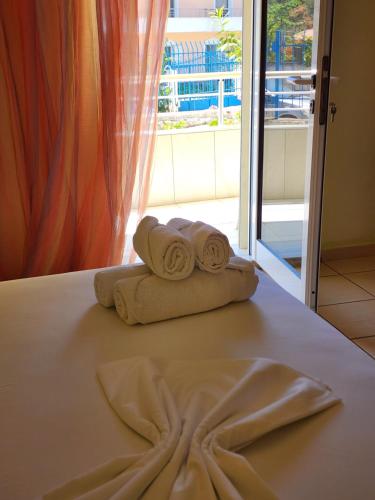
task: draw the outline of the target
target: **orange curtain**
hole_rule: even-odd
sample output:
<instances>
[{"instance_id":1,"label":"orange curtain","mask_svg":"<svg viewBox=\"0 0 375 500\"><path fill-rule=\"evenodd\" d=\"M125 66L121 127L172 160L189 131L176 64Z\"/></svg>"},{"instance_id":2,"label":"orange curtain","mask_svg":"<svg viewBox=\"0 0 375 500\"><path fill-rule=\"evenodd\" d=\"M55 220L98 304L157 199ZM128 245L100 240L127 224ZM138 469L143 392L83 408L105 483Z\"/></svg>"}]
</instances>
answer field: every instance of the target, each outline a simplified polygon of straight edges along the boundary
<instances>
[{"instance_id":1,"label":"orange curtain","mask_svg":"<svg viewBox=\"0 0 375 500\"><path fill-rule=\"evenodd\" d=\"M147 199L151 164L156 131L157 96L165 27L168 11L169 0L13 0L0 3L0 280L79 270L121 263L125 244L125 231L133 198L140 213L144 210Z\"/></svg>"}]
</instances>

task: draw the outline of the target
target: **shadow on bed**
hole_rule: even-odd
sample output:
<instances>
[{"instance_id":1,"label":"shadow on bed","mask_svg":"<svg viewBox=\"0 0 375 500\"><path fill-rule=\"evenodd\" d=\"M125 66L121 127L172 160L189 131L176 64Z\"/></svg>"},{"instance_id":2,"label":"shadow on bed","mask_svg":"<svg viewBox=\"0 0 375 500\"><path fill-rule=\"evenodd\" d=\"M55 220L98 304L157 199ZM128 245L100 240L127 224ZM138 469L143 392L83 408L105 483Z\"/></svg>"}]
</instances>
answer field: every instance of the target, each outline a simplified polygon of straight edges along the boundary
<instances>
[{"instance_id":1,"label":"shadow on bed","mask_svg":"<svg viewBox=\"0 0 375 500\"><path fill-rule=\"evenodd\" d=\"M264 323L263 313L258 306L250 301L230 304L212 311L145 325L127 326L118 316L114 308L107 309L97 304L87 309L72 333L69 343L66 347L65 354L76 353L78 346L81 351L86 346L93 353L98 363L138 355L179 359L200 359L220 357L230 357L241 358L246 357L245 347L249 340L261 340Z\"/></svg>"},{"instance_id":2,"label":"shadow on bed","mask_svg":"<svg viewBox=\"0 0 375 500\"><path fill-rule=\"evenodd\" d=\"M280 489L278 484L294 482L294 490L299 491L314 491L316 487L316 481L324 470L329 475L329 457L335 454L335 450L328 450L326 443L326 434L329 430L338 415L343 409L342 404L338 404L318 414L310 416L269 433L244 449L242 453L254 467L259 475L276 490ZM311 471L311 485L305 481L303 485L298 485L295 472L298 468ZM311 462L311 457L316 458ZM316 457L320 457L317 461Z\"/></svg>"}]
</instances>

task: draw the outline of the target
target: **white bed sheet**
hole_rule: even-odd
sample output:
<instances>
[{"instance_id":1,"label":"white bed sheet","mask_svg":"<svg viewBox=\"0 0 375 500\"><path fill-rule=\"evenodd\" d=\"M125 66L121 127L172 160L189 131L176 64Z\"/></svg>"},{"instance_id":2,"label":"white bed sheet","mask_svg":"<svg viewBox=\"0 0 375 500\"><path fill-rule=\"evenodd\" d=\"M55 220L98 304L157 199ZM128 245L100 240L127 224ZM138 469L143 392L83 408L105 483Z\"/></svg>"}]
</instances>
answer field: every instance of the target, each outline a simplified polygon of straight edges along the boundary
<instances>
[{"instance_id":1,"label":"white bed sheet","mask_svg":"<svg viewBox=\"0 0 375 500\"><path fill-rule=\"evenodd\" d=\"M107 310L96 304L92 285L94 270L0 283L0 499L5 500L31 499L131 448L147 446L145 442L135 442L108 404L96 378L96 369L99 364L136 355L185 359L270 357L327 383L344 402L320 414L266 436L250 447L244 453L256 470L282 500L371 500L375 498L375 361L344 337L331 326L293 298L261 272L259 288L251 302L230 305L215 311L145 326L126 326L113 310Z\"/></svg>"}]
</instances>

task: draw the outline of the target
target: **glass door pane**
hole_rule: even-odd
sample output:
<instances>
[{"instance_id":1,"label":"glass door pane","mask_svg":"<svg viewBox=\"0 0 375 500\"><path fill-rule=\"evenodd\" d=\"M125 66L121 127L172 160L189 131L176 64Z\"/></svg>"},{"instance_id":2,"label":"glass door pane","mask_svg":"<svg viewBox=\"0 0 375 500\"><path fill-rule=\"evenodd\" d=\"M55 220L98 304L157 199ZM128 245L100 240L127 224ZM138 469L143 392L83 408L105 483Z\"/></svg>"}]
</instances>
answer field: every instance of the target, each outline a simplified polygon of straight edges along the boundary
<instances>
[{"instance_id":1,"label":"glass door pane","mask_svg":"<svg viewBox=\"0 0 375 500\"><path fill-rule=\"evenodd\" d=\"M263 106L263 121L262 128L263 146L260 156L262 160L261 218L259 239L269 250L299 277L301 272L305 187L305 181L308 167L307 150L310 116L310 104L314 96L314 90L308 82L311 78L311 60L313 37L314 2L309 0L301 0L297 9L294 2L267 0L267 10L266 33L264 33L265 66L266 72L262 82Z\"/></svg>"}]
</instances>

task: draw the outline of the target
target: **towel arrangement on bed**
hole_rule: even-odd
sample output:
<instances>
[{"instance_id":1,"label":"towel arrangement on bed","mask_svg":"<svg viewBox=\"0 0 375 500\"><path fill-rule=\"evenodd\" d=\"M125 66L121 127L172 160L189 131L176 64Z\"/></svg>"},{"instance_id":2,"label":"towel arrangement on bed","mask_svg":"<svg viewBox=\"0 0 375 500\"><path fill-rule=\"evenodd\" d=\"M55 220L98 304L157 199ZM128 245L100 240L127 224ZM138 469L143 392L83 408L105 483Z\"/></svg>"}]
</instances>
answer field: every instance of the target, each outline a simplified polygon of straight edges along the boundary
<instances>
[{"instance_id":1,"label":"towel arrangement on bed","mask_svg":"<svg viewBox=\"0 0 375 500\"><path fill-rule=\"evenodd\" d=\"M274 430L327 409L339 401L328 386L275 361L262 358L241 360L172 361L135 357L110 363L99 367L98 376L108 401L122 422L134 436L142 437L146 447L132 449L89 472L46 494L44 500L63 500L77 498L84 500L124 499L131 500L214 500L218 499L275 500L276 496L244 456L238 452Z\"/></svg>"},{"instance_id":2,"label":"towel arrangement on bed","mask_svg":"<svg viewBox=\"0 0 375 500\"><path fill-rule=\"evenodd\" d=\"M134 248L144 263L111 268L97 273L94 280L95 293L99 303L106 307L115 306L120 317L128 324L132 325L138 323L144 324L211 310L233 302L246 300L255 292L258 282L252 263L235 255L225 235L211 226L202 222L193 222L179 218L171 219L166 225L160 224L155 217L146 216L139 224L133 238Z\"/></svg>"}]
</instances>

